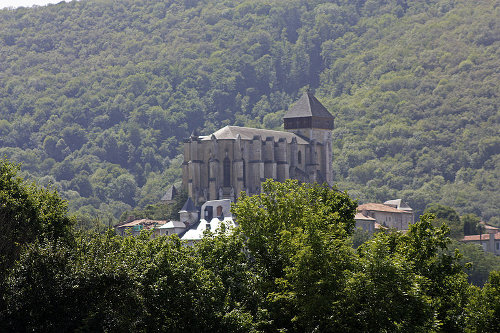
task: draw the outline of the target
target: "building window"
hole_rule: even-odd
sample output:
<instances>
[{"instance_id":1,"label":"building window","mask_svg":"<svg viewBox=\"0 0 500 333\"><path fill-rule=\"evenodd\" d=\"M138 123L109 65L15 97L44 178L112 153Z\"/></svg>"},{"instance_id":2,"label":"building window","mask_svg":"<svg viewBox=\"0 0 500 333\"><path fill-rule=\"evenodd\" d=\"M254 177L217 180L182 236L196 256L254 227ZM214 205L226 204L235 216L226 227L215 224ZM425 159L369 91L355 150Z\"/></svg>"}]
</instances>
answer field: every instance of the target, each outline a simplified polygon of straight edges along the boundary
<instances>
[{"instance_id":1,"label":"building window","mask_svg":"<svg viewBox=\"0 0 500 333\"><path fill-rule=\"evenodd\" d=\"M223 181L224 187L228 187L231 186L231 163L228 157L225 157L224 161L223 162Z\"/></svg>"},{"instance_id":2,"label":"building window","mask_svg":"<svg viewBox=\"0 0 500 333\"><path fill-rule=\"evenodd\" d=\"M302 160L301 151L298 151L298 164L301 164L302 162Z\"/></svg>"},{"instance_id":3,"label":"building window","mask_svg":"<svg viewBox=\"0 0 500 333\"><path fill-rule=\"evenodd\" d=\"M242 159L243 163L243 187L246 188L246 164L244 159Z\"/></svg>"}]
</instances>

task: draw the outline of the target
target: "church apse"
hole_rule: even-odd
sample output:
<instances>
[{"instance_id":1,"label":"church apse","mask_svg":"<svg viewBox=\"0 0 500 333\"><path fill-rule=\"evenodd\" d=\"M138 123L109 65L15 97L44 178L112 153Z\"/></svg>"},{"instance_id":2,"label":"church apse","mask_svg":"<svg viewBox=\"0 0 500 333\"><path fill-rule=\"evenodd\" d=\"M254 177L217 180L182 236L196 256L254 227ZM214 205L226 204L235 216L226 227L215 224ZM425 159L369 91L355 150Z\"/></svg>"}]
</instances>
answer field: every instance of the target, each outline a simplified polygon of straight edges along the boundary
<instances>
[{"instance_id":1,"label":"church apse","mask_svg":"<svg viewBox=\"0 0 500 333\"><path fill-rule=\"evenodd\" d=\"M279 131L233 126L227 126L207 136L199 136L194 134L184 142L183 185L189 196L197 204L210 200L229 199L235 201L242 191L250 195L259 194L261 190L261 184L267 179L282 181L292 178L304 182L315 182L332 184L332 139L331 132L335 119L318 100L310 92L306 92L289 110L284 117L284 131Z\"/></svg>"}]
</instances>

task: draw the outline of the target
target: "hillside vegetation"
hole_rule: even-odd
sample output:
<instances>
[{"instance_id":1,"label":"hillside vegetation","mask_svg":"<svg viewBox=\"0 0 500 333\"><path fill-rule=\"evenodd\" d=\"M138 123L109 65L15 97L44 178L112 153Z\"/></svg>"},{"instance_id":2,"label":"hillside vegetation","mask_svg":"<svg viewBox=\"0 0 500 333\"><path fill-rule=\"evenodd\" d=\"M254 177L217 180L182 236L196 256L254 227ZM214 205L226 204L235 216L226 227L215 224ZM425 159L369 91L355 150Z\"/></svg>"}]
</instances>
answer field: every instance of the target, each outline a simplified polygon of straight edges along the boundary
<instances>
[{"instance_id":1,"label":"hillside vegetation","mask_svg":"<svg viewBox=\"0 0 500 333\"><path fill-rule=\"evenodd\" d=\"M399 0L318 1L244 0L164 1L157 0L81 1L43 7L0 11L0 153L22 164L24 172L42 185L53 184L69 202L70 211L102 220L117 218L124 210L156 202L169 184L179 181L182 142L195 128L204 135L228 124L280 129L282 115L305 88L310 87L336 117L334 156L335 181L361 201L382 201L401 196L420 213L431 201L455 207L460 214L473 213L492 223L500 224L500 122L499 103L500 34L498 1L446 0L411 1Z\"/></svg>"}]
</instances>

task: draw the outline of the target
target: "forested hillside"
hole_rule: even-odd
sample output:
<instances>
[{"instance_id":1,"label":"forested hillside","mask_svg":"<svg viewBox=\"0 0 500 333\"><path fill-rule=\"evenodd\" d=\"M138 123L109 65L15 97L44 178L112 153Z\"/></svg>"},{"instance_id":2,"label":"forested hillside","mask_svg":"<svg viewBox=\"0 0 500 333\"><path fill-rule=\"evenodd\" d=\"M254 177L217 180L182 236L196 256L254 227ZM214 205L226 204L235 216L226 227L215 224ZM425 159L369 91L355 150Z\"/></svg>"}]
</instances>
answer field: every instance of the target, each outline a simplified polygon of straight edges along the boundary
<instances>
[{"instance_id":1,"label":"forested hillside","mask_svg":"<svg viewBox=\"0 0 500 333\"><path fill-rule=\"evenodd\" d=\"M334 157L335 179L339 186L361 200L383 201L401 196L420 212L432 201L455 207L461 213L475 213L491 223L500 224L500 117L499 106L500 30L499 1L445 0L411 1L400 0L316 1L255 0L239 1L84 0L43 7L0 11L0 154L23 164L23 171L42 185L54 184L68 201L71 211L103 220L119 216L124 210L158 201L167 186L179 180L182 140L195 129L205 135L226 124L280 129L282 115L305 88L310 87L336 117Z\"/></svg>"}]
</instances>

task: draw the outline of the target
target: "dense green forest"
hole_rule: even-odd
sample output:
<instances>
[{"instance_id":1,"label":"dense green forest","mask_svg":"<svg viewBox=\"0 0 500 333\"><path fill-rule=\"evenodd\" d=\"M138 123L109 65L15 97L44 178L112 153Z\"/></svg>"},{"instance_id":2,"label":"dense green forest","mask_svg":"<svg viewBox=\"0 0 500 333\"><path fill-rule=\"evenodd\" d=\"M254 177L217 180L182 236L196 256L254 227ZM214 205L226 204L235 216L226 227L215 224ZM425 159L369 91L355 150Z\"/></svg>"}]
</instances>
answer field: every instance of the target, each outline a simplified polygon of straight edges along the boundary
<instances>
[{"instance_id":1,"label":"dense green forest","mask_svg":"<svg viewBox=\"0 0 500 333\"><path fill-rule=\"evenodd\" d=\"M303 184L291 180L281 183L269 180L262 185L263 193L252 197L243 196L232 208L239 224L237 228L205 233L204 238L193 246L184 245L176 235L153 238L151 233L143 232L137 237L120 237L111 230L103 233L76 230L66 212L66 203L54 192L23 181L16 167L2 160L0 164L0 326L1 332L153 332L476 332L497 332L500 328L500 270L492 271L485 285L477 287L468 283L466 272L469 268L447 236L449 229L446 225L434 226L433 215L425 215L405 233L396 232L378 233L355 249L353 245L354 217L357 204L347 194L326 186ZM450 209L434 208L442 216Z\"/></svg>"},{"instance_id":2,"label":"dense green forest","mask_svg":"<svg viewBox=\"0 0 500 333\"><path fill-rule=\"evenodd\" d=\"M281 116L305 88L310 87L335 116L334 174L337 184L360 201L383 201L401 196L420 214L430 202L456 207L460 214L473 213L491 223L500 224L500 132L499 128L500 36L498 1L446 0L409 1L403 0L244 0L169 0L83 0L37 8L0 10L0 155L23 164L24 175L45 186L54 185L68 202L71 211L94 222L112 223L123 211L157 202L169 184L180 182L181 141L195 129L205 135L227 124L281 129Z\"/></svg>"}]
</instances>

